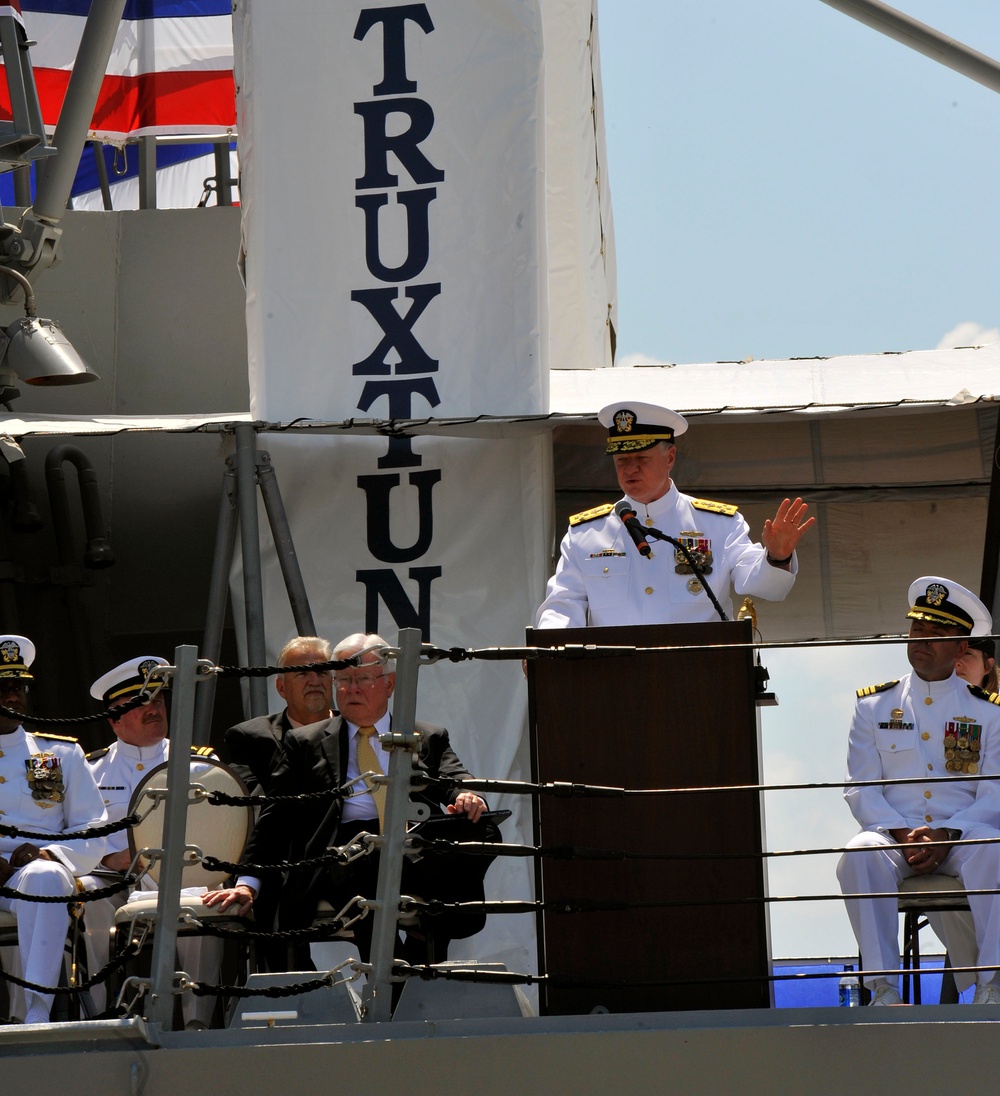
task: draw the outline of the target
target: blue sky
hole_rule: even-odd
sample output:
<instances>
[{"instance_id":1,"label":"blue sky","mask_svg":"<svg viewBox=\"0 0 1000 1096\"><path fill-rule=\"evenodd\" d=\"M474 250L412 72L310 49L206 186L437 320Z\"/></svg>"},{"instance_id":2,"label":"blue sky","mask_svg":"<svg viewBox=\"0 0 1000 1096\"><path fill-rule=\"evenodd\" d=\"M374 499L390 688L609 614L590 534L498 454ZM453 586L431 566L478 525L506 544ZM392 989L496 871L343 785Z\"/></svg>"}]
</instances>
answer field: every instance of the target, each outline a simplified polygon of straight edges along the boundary
<instances>
[{"instance_id":1,"label":"blue sky","mask_svg":"<svg viewBox=\"0 0 1000 1096\"><path fill-rule=\"evenodd\" d=\"M1000 340L1000 193L1000 96L815 0L600 0L600 34L609 170L616 230L619 306L619 364L642 360L688 362L900 351ZM765 659L781 706L763 711L764 778L774 783L841 780L855 688L900 676L909 669L901 648L881 647L817 652L772 652ZM838 791L772 793L767 798L767 846L774 850L841 846L857 828ZM852 954L855 943L838 901L772 907L773 951L779 956ZM988 55L1000 58L1000 5L994 0L897 0L895 7ZM771 894L835 892L834 857L802 857L772 864ZM908 582L900 580L901 630Z\"/></svg>"},{"instance_id":2,"label":"blue sky","mask_svg":"<svg viewBox=\"0 0 1000 1096\"><path fill-rule=\"evenodd\" d=\"M619 361L638 355L675 362L824 355L934 348L964 323L998 334L1000 242L996 179L1000 178L1000 96L815 0L601 0L600 33L610 180L614 207L619 278ZM899 0L896 7L984 53L1000 58L1000 6L993 0Z\"/></svg>"}]
</instances>

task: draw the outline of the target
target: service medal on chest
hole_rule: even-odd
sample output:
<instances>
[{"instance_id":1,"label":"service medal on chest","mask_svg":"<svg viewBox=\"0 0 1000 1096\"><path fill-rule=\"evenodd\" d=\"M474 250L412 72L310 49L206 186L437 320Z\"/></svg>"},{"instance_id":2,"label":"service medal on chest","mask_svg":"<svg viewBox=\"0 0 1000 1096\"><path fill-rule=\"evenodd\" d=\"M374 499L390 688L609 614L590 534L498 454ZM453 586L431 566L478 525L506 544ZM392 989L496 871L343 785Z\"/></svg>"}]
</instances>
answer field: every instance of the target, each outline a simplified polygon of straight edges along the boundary
<instances>
[{"instance_id":1,"label":"service medal on chest","mask_svg":"<svg viewBox=\"0 0 1000 1096\"><path fill-rule=\"evenodd\" d=\"M45 807L63 801L65 793L63 775L60 758L50 753L32 754L25 762L27 780L31 789L32 798Z\"/></svg>"},{"instance_id":2,"label":"service medal on chest","mask_svg":"<svg viewBox=\"0 0 1000 1096\"><path fill-rule=\"evenodd\" d=\"M696 531L682 531L677 538L678 542L686 548L691 557L704 573L709 575L712 571L713 557L711 547L711 539ZM676 548L674 553L675 565L675 573L683 575L695 573L685 554L680 548Z\"/></svg>"},{"instance_id":3,"label":"service medal on chest","mask_svg":"<svg viewBox=\"0 0 1000 1096\"><path fill-rule=\"evenodd\" d=\"M964 773L973 775L978 773L981 748L982 725L973 721L975 717L961 716L945 723L944 732L944 751L947 771Z\"/></svg>"}]
</instances>

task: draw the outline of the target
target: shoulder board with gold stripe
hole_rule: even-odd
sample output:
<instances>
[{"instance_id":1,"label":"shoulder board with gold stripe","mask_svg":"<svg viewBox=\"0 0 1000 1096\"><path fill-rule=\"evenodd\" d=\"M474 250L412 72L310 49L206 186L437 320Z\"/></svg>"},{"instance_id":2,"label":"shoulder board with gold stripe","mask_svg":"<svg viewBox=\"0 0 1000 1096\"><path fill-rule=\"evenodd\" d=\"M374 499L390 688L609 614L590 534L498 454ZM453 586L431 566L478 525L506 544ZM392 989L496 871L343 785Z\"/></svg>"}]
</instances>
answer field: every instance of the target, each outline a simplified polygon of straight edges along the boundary
<instances>
[{"instance_id":1,"label":"shoulder board with gold stripe","mask_svg":"<svg viewBox=\"0 0 1000 1096\"><path fill-rule=\"evenodd\" d=\"M968 688L971 694L990 703L1000 706L1000 694L987 691L978 686L969 685Z\"/></svg>"},{"instance_id":2,"label":"shoulder board with gold stripe","mask_svg":"<svg viewBox=\"0 0 1000 1096\"><path fill-rule=\"evenodd\" d=\"M873 685L857 690L856 694L858 698L864 698L890 689L899 683L898 679L875 685Z\"/></svg>"},{"instance_id":3,"label":"shoulder board with gold stripe","mask_svg":"<svg viewBox=\"0 0 1000 1096\"><path fill-rule=\"evenodd\" d=\"M191 748L191 752L197 756L208 757L214 757L216 752L209 746L203 746L199 747L192 745Z\"/></svg>"},{"instance_id":4,"label":"shoulder board with gold stripe","mask_svg":"<svg viewBox=\"0 0 1000 1096\"><path fill-rule=\"evenodd\" d=\"M74 737L59 735L45 732L31 731L32 737L73 743L77 743L78 739Z\"/></svg>"},{"instance_id":5,"label":"shoulder board with gold stripe","mask_svg":"<svg viewBox=\"0 0 1000 1096\"><path fill-rule=\"evenodd\" d=\"M108 754L111 747L109 745L91 752L86 755L86 761L91 762L98 760Z\"/></svg>"},{"instance_id":6,"label":"shoulder board with gold stripe","mask_svg":"<svg viewBox=\"0 0 1000 1096\"><path fill-rule=\"evenodd\" d=\"M572 527L607 515L614 510L614 504L606 504L569 516L569 525Z\"/></svg>"},{"instance_id":7,"label":"shoulder board with gold stripe","mask_svg":"<svg viewBox=\"0 0 1000 1096\"><path fill-rule=\"evenodd\" d=\"M732 517L738 513L738 506L710 500L691 498L690 501L693 507L700 510L716 513Z\"/></svg>"}]
</instances>

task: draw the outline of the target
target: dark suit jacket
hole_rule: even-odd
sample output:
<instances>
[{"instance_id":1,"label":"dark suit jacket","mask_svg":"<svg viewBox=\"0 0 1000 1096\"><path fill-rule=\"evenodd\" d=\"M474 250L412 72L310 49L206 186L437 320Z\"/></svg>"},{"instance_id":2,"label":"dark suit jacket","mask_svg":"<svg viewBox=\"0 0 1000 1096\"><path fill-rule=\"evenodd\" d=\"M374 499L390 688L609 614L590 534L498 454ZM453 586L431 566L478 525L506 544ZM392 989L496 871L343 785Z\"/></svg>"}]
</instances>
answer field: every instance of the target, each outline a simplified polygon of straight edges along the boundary
<instances>
[{"instance_id":1,"label":"dark suit jacket","mask_svg":"<svg viewBox=\"0 0 1000 1096\"><path fill-rule=\"evenodd\" d=\"M246 863L269 865L288 860L293 862L322 855L329 847L336 846L342 807L340 799L316 799L272 801L263 808L243 858ZM297 795L340 787L346 777L348 754L348 727L340 716L286 732L268 794L275 796ZM349 874L350 868L293 869L286 879L280 905L279 924L283 929L309 925L314 918L320 885ZM423 735L414 771L436 778L457 779L470 776L451 747L446 729L417 721L414 728ZM411 800L425 802L434 814L443 814L442 806L455 802L457 791L439 793L433 786L411 793ZM461 896L470 900L483 897L481 872L477 882Z\"/></svg>"},{"instance_id":2,"label":"dark suit jacket","mask_svg":"<svg viewBox=\"0 0 1000 1096\"><path fill-rule=\"evenodd\" d=\"M243 779L251 794L259 788L267 794L285 733L292 728L285 708L281 712L252 718L231 727L225 733L224 739L228 750L230 767Z\"/></svg>"}]
</instances>

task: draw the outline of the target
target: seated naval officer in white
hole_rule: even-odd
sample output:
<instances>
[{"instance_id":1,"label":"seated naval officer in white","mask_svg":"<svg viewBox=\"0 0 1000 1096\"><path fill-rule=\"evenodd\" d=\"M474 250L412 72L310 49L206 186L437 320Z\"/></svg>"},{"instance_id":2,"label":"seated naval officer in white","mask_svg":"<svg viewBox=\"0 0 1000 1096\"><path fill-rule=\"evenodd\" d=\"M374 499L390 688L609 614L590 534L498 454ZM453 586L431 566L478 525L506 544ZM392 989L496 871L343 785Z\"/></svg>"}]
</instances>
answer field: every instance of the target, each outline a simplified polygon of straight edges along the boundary
<instances>
[{"instance_id":1,"label":"seated naval officer in white","mask_svg":"<svg viewBox=\"0 0 1000 1096\"><path fill-rule=\"evenodd\" d=\"M933 842L1000 838L1000 782L958 778L1000 773L1000 704L977 686L969 685L955 674L956 662L968 647L967 636L991 633L991 616L975 594L949 579L926 575L910 585L908 660L913 670L899 679L859 690L849 741L847 781L954 778L946 781L845 788L845 798L862 829L838 864L838 877L843 894L888 894L892 897L848 899L844 902L859 945L863 970L895 970L899 968L898 911L894 893L903 878L939 872L957 877L967 891L995 889L1000 885L1000 844L937 846ZM976 966L1000 966L1000 896L968 894L977 944ZM865 977L874 1005L899 1004L898 977ZM992 970L978 974L975 1004L1000 1004L1000 987Z\"/></svg>"},{"instance_id":2,"label":"seated naval officer in white","mask_svg":"<svg viewBox=\"0 0 1000 1096\"><path fill-rule=\"evenodd\" d=\"M63 834L85 831L106 823L107 817L98 788L79 744L71 738L24 730L19 717L0 713L0 823L51 835L51 840L19 837L0 833L0 884L24 894L73 896L77 891L77 879L93 869L105 850L105 838L64 841ZM57 986L69 921L67 903L41 903L0 896L0 910L13 911L17 919L20 974L27 981L46 986ZM24 715L35 649L31 641L19 635L0 635L0 706ZM53 996L29 990L23 991L9 983L12 1017L31 1024L49 1021Z\"/></svg>"},{"instance_id":3,"label":"seated naval officer in white","mask_svg":"<svg viewBox=\"0 0 1000 1096\"><path fill-rule=\"evenodd\" d=\"M928 909L927 918L934 932L945 945L950 965L960 967L976 965L977 950L974 924L970 913L963 911L938 912ZM956 663L956 674L968 683L980 686L992 702L1000 704L1000 698L994 699L998 691L995 641L991 638L973 638L965 654ZM961 993L975 983L976 975L971 972L958 971L954 975L956 989Z\"/></svg>"},{"instance_id":4,"label":"seated naval officer in white","mask_svg":"<svg viewBox=\"0 0 1000 1096\"><path fill-rule=\"evenodd\" d=\"M642 526L653 527L683 543L703 568L713 591L731 619L730 584L738 594L782 601L793 586L798 567L795 550L805 530L815 523L801 499L783 501L774 517L765 521L760 544L750 541L748 525L735 506L691 497L679 492L671 477L678 450L673 440L688 430L685 418L668 408L633 401L610 404L599 411L599 420L609 430L606 451L613 459L619 485ZM700 622L720 619L715 608L683 554L670 543L649 538L650 555L641 555L612 503L572 516L561 545L560 558L534 622L537 628L548 628Z\"/></svg>"},{"instance_id":5,"label":"seated naval officer in white","mask_svg":"<svg viewBox=\"0 0 1000 1096\"><path fill-rule=\"evenodd\" d=\"M87 755L111 821L124 819L135 788L151 770L165 763L169 758L168 719L164 690L160 690L151 700L108 720L116 741ZM144 656L126 661L98 678L91 687L91 695L109 709L121 706L144 690L150 669L169 664L159 656ZM111 930L116 909L128 898L124 891L112 899L91 903L86 915L88 962L93 973L108 962ZM178 951L183 969L196 980L215 982L221 956L221 940L199 936L178 940ZM190 1028L207 1027L215 1006L215 997L184 994L182 1001L185 1024ZM110 871L127 872L131 863L126 830L110 834L101 866ZM199 767L198 756L214 757L210 747L192 748L192 773L196 775ZM105 986L95 986L92 992L98 1011L105 1007ZM138 888L147 891L155 890L155 885L144 875ZM185 888L181 893L191 895L203 894L206 888ZM107 885L105 880L95 881L95 885Z\"/></svg>"}]
</instances>

